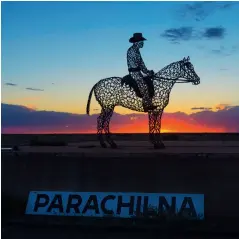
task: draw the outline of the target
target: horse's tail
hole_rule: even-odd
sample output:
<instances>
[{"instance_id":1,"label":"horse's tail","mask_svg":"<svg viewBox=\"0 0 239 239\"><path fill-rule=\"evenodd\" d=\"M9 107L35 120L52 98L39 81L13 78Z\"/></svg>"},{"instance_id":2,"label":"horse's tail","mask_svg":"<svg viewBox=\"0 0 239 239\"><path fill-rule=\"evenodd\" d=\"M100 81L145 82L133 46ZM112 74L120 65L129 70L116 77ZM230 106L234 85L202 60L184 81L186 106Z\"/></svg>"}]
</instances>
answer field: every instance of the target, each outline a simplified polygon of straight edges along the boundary
<instances>
[{"instance_id":1,"label":"horse's tail","mask_svg":"<svg viewBox=\"0 0 239 239\"><path fill-rule=\"evenodd\" d=\"M86 111L87 115L89 115L90 109L90 105L92 94L95 88L96 84L92 87L92 88L89 94L87 105Z\"/></svg>"}]
</instances>

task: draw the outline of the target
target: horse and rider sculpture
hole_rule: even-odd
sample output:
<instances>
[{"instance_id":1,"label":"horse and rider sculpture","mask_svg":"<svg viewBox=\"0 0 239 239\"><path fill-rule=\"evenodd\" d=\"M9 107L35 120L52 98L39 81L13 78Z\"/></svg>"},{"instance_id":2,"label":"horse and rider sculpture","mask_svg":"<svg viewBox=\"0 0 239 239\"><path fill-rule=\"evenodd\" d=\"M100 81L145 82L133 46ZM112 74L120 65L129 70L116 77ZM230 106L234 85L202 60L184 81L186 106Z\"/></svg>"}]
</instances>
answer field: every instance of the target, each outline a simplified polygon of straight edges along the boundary
<instances>
[{"instance_id":1,"label":"horse and rider sculpture","mask_svg":"<svg viewBox=\"0 0 239 239\"><path fill-rule=\"evenodd\" d=\"M142 35L142 33L135 33L129 40L132 45L127 52L127 62L129 74L123 77L110 77L99 80L92 88L89 95L86 112L89 116L90 107L90 103L93 92L97 101L101 107L101 112L97 118L97 133L100 144L103 148L107 147L103 137L103 130L105 133L106 141L113 149L118 147L111 137L110 129L110 121L116 106L121 106L135 111L148 113L149 135L149 139L154 146L155 149L160 149L165 148L164 143L162 142L160 133L161 129L161 119L164 109L168 105L170 93L175 83L187 83L191 82L194 86L200 84L200 78L196 73L193 66L188 57L170 64L160 70L156 73L152 70L148 70L145 65L141 56L139 49L143 47L145 39Z\"/></svg>"}]
</instances>

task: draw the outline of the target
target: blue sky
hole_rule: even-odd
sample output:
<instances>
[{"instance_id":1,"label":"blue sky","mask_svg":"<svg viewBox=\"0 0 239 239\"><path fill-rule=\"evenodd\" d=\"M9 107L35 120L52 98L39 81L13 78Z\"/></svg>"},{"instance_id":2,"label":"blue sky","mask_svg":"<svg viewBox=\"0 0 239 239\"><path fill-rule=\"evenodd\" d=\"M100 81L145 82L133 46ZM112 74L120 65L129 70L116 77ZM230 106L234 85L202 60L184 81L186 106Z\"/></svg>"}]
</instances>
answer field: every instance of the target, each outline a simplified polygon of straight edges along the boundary
<instances>
[{"instance_id":1,"label":"blue sky","mask_svg":"<svg viewBox=\"0 0 239 239\"><path fill-rule=\"evenodd\" d=\"M239 4L227 2L179 2L20 2L2 2L2 102L28 106L43 110L49 110L79 113L85 113L85 107L90 89L99 79L114 76L122 76L127 74L126 52L130 44L128 40L134 32L141 32L148 39L141 53L147 67L156 71L170 63L189 55L197 73L201 78L201 84L197 86L186 84L176 85L171 93L171 99L166 111L171 112L181 111L188 112L193 107L214 107L219 104L239 105L238 91L239 87L239 70L238 66L239 58L239 35L238 31L239 21ZM98 107L95 101L92 107ZM121 112L129 112L120 108ZM12 86L6 83L17 84ZM37 91L41 88L45 91Z\"/></svg>"}]
</instances>

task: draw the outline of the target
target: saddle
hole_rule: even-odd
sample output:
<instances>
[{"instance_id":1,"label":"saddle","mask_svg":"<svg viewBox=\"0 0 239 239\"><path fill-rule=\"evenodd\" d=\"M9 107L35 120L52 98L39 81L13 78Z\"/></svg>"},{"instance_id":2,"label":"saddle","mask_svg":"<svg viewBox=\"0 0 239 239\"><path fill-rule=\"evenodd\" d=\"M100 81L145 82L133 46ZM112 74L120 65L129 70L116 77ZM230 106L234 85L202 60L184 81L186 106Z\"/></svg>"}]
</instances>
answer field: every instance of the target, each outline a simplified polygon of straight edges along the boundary
<instances>
[{"instance_id":1,"label":"saddle","mask_svg":"<svg viewBox=\"0 0 239 239\"><path fill-rule=\"evenodd\" d=\"M140 92L139 88L136 82L131 76L129 73L128 75L127 75L123 77L121 82L121 86L125 85L124 84L129 86L130 88L134 90L137 96L137 97L141 98L143 97ZM144 81L148 88L149 96L151 98L153 98L154 94L154 87L152 78L148 76L144 77L143 76Z\"/></svg>"}]
</instances>

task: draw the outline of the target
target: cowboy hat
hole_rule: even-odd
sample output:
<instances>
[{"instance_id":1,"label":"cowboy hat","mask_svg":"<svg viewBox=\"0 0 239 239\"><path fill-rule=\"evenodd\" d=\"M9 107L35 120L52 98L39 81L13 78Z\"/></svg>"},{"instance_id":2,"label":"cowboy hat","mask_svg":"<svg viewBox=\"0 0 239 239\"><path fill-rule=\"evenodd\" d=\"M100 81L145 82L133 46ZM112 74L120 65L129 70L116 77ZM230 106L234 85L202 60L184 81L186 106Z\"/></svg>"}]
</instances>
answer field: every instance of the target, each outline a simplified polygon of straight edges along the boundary
<instances>
[{"instance_id":1,"label":"cowboy hat","mask_svg":"<svg viewBox=\"0 0 239 239\"><path fill-rule=\"evenodd\" d=\"M129 40L130 43L133 43L141 41L148 40L146 39L142 36L142 33L135 33L134 32L133 37L132 36Z\"/></svg>"}]
</instances>

